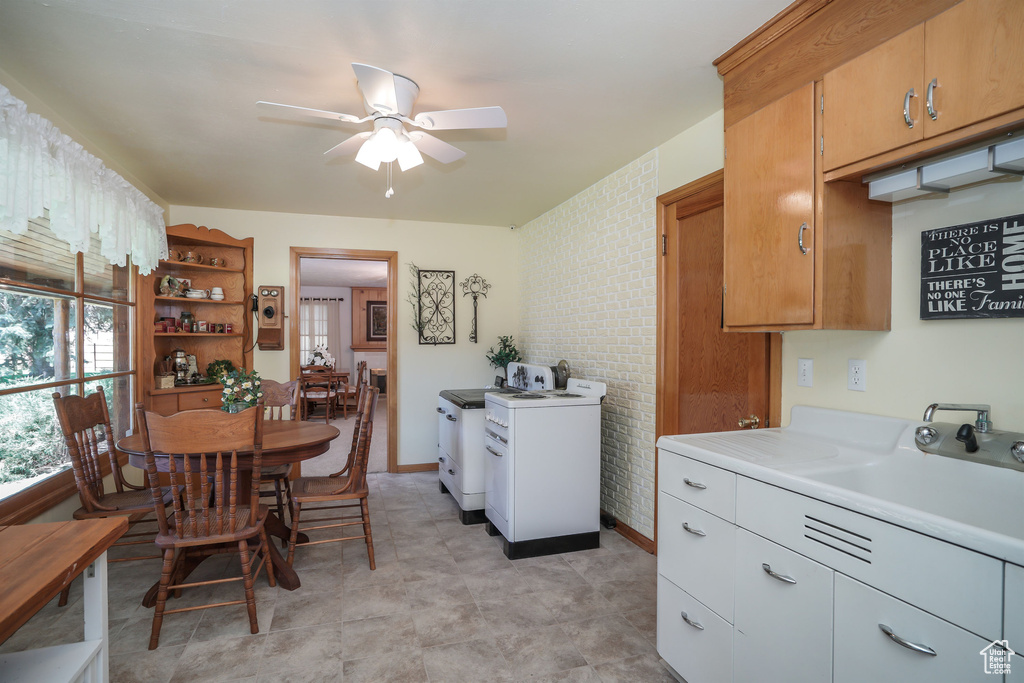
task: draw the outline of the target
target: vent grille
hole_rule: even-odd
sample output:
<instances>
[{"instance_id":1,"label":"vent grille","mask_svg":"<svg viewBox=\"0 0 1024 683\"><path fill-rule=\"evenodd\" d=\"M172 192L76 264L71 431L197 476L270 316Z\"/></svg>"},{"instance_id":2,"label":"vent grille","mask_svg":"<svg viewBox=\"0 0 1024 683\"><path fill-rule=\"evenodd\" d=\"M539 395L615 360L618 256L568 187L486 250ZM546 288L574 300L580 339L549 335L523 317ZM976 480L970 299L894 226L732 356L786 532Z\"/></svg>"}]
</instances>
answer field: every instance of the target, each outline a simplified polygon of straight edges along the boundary
<instances>
[{"instance_id":1,"label":"vent grille","mask_svg":"<svg viewBox=\"0 0 1024 683\"><path fill-rule=\"evenodd\" d=\"M846 528L809 515L805 515L804 532L805 538L832 549L847 556L852 557L871 565L871 538Z\"/></svg>"}]
</instances>

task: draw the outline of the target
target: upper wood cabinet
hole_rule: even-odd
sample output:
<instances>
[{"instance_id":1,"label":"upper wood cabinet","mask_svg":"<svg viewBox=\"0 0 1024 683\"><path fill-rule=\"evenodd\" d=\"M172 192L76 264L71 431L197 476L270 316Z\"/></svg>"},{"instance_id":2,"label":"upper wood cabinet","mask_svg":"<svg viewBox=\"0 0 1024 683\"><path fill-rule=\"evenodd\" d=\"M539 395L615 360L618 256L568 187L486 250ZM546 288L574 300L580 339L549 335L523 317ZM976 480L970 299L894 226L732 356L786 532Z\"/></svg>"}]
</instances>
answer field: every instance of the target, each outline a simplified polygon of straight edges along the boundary
<instances>
[{"instance_id":1,"label":"upper wood cabinet","mask_svg":"<svg viewBox=\"0 0 1024 683\"><path fill-rule=\"evenodd\" d=\"M815 213L814 84L808 84L728 127L725 132L726 155L725 168L724 322L727 327L744 327L765 325L812 325L814 321Z\"/></svg>"},{"instance_id":2,"label":"upper wood cabinet","mask_svg":"<svg viewBox=\"0 0 1024 683\"><path fill-rule=\"evenodd\" d=\"M1019 67L1024 58L1024 3L1019 0L967 0L887 41L864 54L824 74L824 167L827 172L935 136L946 134L1024 107L1024 75Z\"/></svg>"}]
</instances>

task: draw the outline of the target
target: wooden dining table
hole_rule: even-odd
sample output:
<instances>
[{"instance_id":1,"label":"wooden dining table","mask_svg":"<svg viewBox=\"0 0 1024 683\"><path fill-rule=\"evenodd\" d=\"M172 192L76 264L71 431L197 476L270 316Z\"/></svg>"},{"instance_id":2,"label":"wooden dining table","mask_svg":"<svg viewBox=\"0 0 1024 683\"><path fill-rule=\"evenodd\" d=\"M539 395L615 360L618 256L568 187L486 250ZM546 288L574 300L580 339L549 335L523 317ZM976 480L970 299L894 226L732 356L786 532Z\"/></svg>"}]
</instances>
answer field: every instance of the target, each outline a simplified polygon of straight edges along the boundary
<instances>
[{"instance_id":1,"label":"wooden dining table","mask_svg":"<svg viewBox=\"0 0 1024 683\"><path fill-rule=\"evenodd\" d=\"M339 430L331 425L299 421L285 421L265 420L263 427L262 467L296 463L324 453L329 449L331 441L339 436ZM301 584L298 575L281 554L274 543L268 543L269 560L273 563L275 576L279 585L287 590L296 590ZM128 454L130 465L146 470L145 451L141 434L133 434L120 439L116 444L117 449ZM264 524L268 534L289 541L291 533L290 527L271 509ZM240 475L239 490L246 491L250 485L252 451L238 450ZM143 601L144 606L150 607L155 604L157 588L155 584L147 593ZM157 470L164 471L168 470L166 457L157 456ZM184 569L187 576L202 560L190 560ZM303 534L299 534L299 543L309 539ZM201 438L197 436L197 443L201 443Z\"/></svg>"}]
</instances>

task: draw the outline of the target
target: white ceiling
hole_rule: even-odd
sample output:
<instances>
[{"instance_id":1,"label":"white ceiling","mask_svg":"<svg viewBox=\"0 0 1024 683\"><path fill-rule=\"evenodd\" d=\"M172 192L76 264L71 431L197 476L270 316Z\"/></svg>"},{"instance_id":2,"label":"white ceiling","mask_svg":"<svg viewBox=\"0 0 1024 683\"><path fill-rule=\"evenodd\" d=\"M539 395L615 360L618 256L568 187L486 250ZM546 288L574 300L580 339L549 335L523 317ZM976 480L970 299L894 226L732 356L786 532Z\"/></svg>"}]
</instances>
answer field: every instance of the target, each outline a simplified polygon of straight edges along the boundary
<instances>
[{"instance_id":1,"label":"white ceiling","mask_svg":"<svg viewBox=\"0 0 1024 683\"><path fill-rule=\"evenodd\" d=\"M0 67L170 204L493 225L524 224L721 108L721 81L710 62L789 4L787 0L195 0L0 0ZM395 175L396 197L384 199L385 173L372 171L347 158L324 160L322 153L365 126L299 118L256 108L257 99L358 114L362 103L350 65L355 60L408 76L422 89L413 111L498 105L506 109L508 130L445 131L434 134L465 151L467 157L446 166L429 159L424 165Z\"/></svg>"},{"instance_id":2,"label":"white ceiling","mask_svg":"<svg viewBox=\"0 0 1024 683\"><path fill-rule=\"evenodd\" d=\"M387 286L387 263L379 261L345 260L322 258L300 258L299 277L300 286L354 287L383 288Z\"/></svg>"}]
</instances>

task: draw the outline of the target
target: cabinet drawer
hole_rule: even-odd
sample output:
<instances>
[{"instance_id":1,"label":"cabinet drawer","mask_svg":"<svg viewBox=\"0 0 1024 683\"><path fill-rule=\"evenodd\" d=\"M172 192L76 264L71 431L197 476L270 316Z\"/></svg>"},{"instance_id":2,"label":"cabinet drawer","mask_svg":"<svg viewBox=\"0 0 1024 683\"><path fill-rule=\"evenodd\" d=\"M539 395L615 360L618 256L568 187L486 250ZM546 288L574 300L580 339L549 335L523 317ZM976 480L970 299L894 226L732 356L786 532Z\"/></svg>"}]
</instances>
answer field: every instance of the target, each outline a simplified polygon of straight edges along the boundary
<instances>
[{"instance_id":1,"label":"cabinet drawer","mask_svg":"<svg viewBox=\"0 0 1024 683\"><path fill-rule=\"evenodd\" d=\"M735 496L736 474L662 449L659 453L659 466L658 483L659 489L677 498L731 522L735 521Z\"/></svg>"},{"instance_id":2,"label":"cabinet drawer","mask_svg":"<svg viewBox=\"0 0 1024 683\"><path fill-rule=\"evenodd\" d=\"M866 681L917 681L958 683L992 681L1000 678L984 674L981 650L989 645L988 641L847 577L835 574L835 632L834 637L835 683L862 683ZM911 643L926 646L936 652L935 656L912 650L895 642L881 630L879 624L884 624L897 636Z\"/></svg>"},{"instance_id":3,"label":"cabinet drawer","mask_svg":"<svg viewBox=\"0 0 1024 683\"><path fill-rule=\"evenodd\" d=\"M1001 634L1002 590L1002 561L829 504L740 476L737 483L737 522L740 526L952 622L991 641Z\"/></svg>"},{"instance_id":4,"label":"cabinet drawer","mask_svg":"<svg viewBox=\"0 0 1024 683\"><path fill-rule=\"evenodd\" d=\"M1005 570L1004 624L1003 638L1009 641L1011 647L1024 653L1024 567L1006 563ZM1007 680L1024 681L1024 660L1019 657L1014 660L1013 674Z\"/></svg>"},{"instance_id":5,"label":"cabinet drawer","mask_svg":"<svg viewBox=\"0 0 1024 683\"><path fill-rule=\"evenodd\" d=\"M202 409L219 409L221 406L221 401L222 389L207 391L183 393L178 395L178 407L179 411Z\"/></svg>"},{"instance_id":6,"label":"cabinet drawer","mask_svg":"<svg viewBox=\"0 0 1024 683\"><path fill-rule=\"evenodd\" d=\"M657 649L662 658L689 683L732 683L732 627L712 611L663 576L658 576ZM691 622L699 627L686 622L682 617L684 613Z\"/></svg>"},{"instance_id":7,"label":"cabinet drawer","mask_svg":"<svg viewBox=\"0 0 1024 683\"><path fill-rule=\"evenodd\" d=\"M731 623L733 618L735 559L735 526L662 492L659 497L659 538L658 571Z\"/></svg>"},{"instance_id":8,"label":"cabinet drawer","mask_svg":"<svg viewBox=\"0 0 1024 683\"><path fill-rule=\"evenodd\" d=\"M830 682L832 677L833 570L742 529L738 529L735 609L734 674L737 681L773 681ZM778 578L768 574L769 570L775 572Z\"/></svg>"}]
</instances>

